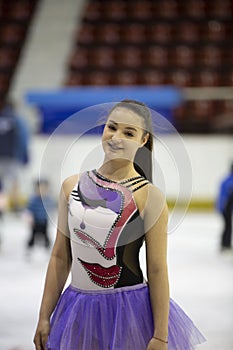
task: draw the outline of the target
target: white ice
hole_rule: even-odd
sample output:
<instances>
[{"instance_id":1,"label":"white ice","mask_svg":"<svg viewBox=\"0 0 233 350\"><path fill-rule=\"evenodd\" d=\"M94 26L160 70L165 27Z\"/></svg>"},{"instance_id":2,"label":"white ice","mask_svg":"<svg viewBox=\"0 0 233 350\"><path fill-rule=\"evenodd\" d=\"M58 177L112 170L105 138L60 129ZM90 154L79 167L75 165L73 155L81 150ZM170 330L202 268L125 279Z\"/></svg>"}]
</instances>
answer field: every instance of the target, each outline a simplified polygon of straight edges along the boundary
<instances>
[{"instance_id":1,"label":"white ice","mask_svg":"<svg viewBox=\"0 0 233 350\"><path fill-rule=\"evenodd\" d=\"M233 252L221 253L219 249L219 242L222 225L221 217L214 213L198 213L188 213L181 225L169 237L168 258L171 296L186 312L207 338L207 342L199 347L200 350L233 350ZM42 247L36 247L30 256L27 255L25 247L29 231L27 224L20 215L7 214L0 224L1 243L0 254L0 274L1 278L0 293L0 350L34 350L32 341L36 325L39 306L42 294L45 273L49 255ZM55 234L55 227L51 224L50 233L52 240ZM141 257L143 261L144 255L142 251ZM142 261L143 270L146 266Z\"/></svg>"}]
</instances>

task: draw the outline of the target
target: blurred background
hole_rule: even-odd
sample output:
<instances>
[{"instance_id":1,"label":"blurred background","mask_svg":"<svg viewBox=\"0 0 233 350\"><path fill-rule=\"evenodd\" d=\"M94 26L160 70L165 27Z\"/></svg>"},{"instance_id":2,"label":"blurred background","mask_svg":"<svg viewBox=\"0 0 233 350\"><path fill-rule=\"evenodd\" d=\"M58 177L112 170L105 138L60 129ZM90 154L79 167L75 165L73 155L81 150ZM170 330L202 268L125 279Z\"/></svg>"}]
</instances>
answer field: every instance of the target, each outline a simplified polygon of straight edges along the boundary
<instances>
[{"instance_id":1,"label":"blurred background","mask_svg":"<svg viewBox=\"0 0 233 350\"><path fill-rule=\"evenodd\" d=\"M209 341L199 349L208 350L233 350L233 255L230 243L224 248L220 242L224 226L221 209L217 204L222 180L230 174L233 153L233 0L83 0L0 0L0 268L1 278L0 301L0 350L33 350L32 341L50 248L45 249L40 242L28 252L27 242L30 235L31 221L28 205L33 192L35 182L41 175L48 183L48 194L56 204L60 185L64 178L82 169L98 166L101 155L97 148L101 141L94 128L100 115L94 109L82 116L82 110L94 105L116 102L124 98L139 99L167 119L168 130L159 137L155 152L160 179L155 177L155 181L165 192L174 222L173 233L169 238L169 266L171 278L171 295L195 321ZM52 243L55 233L56 207L49 214L49 235ZM87 135L81 137L84 131L88 131ZM77 112L75 119L69 118ZM142 265L145 257L142 251Z\"/></svg>"}]
</instances>

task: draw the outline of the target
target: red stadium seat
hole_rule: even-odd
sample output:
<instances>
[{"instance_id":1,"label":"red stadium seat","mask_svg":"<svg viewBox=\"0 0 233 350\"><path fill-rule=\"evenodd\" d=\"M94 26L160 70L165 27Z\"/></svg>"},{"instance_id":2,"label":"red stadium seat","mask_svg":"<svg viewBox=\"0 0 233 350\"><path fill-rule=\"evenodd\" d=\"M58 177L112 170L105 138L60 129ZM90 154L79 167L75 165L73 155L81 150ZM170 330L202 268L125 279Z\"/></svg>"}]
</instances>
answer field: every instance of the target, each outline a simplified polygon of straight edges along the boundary
<instances>
[{"instance_id":1,"label":"red stadium seat","mask_svg":"<svg viewBox=\"0 0 233 350\"><path fill-rule=\"evenodd\" d=\"M145 20L150 19L150 18L152 15L152 2L148 1L135 1L133 2L128 2L127 7L128 5L128 18L132 18L135 20Z\"/></svg>"},{"instance_id":2,"label":"red stadium seat","mask_svg":"<svg viewBox=\"0 0 233 350\"><path fill-rule=\"evenodd\" d=\"M175 110L173 110L174 118L175 122L179 122L179 123L183 121L187 120L188 116L188 111L187 113L186 105L184 104L181 105L173 109Z\"/></svg>"},{"instance_id":3,"label":"red stadium seat","mask_svg":"<svg viewBox=\"0 0 233 350\"><path fill-rule=\"evenodd\" d=\"M75 40L77 44L85 44L83 45L89 44L94 42L95 38L95 27L92 25L88 24L84 24L78 29L76 35L75 34L76 38Z\"/></svg>"},{"instance_id":4,"label":"red stadium seat","mask_svg":"<svg viewBox=\"0 0 233 350\"><path fill-rule=\"evenodd\" d=\"M185 22L181 22L176 25L176 40L181 43L191 44L199 41L201 35L200 31L200 27L198 23L189 21L183 21Z\"/></svg>"},{"instance_id":5,"label":"red stadium seat","mask_svg":"<svg viewBox=\"0 0 233 350\"><path fill-rule=\"evenodd\" d=\"M138 76L136 72L134 71L119 71L114 74L114 78L113 83L115 85L121 85L126 86L137 85L138 81Z\"/></svg>"},{"instance_id":6,"label":"red stadium seat","mask_svg":"<svg viewBox=\"0 0 233 350\"><path fill-rule=\"evenodd\" d=\"M0 95L4 95L6 94L9 87L10 81L10 75L5 73L5 72L1 73L0 74Z\"/></svg>"},{"instance_id":7,"label":"red stadium seat","mask_svg":"<svg viewBox=\"0 0 233 350\"><path fill-rule=\"evenodd\" d=\"M189 71L182 69L178 69L173 71L169 74L168 83L179 87L189 87L193 85L193 79L191 74Z\"/></svg>"},{"instance_id":8,"label":"red stadium seat","mask_svg":"<svg viewBox=\"0 0 233 350\"><path fill-rule=\"evenodd\" d=\"M86 84L85 75L85 73L80 72L76 72L74 73L70 73L64 82L64 85L67 86L71 87L76 86L81 86Z\"/></svg>"},{"instance_id":9,"label":"red stadium seat","mask_svg":"<svg viewBox=\"0 0 233 350\"><path fill-rule=\"evenodd\" d=\"M113 44L120 43L121 37L121 26L117 24L102 24L99 28L95 28L95 29L97 32L97 41L102 43L105 44Z\"/></svg>"},{"instance_id":10,"label":"red stadium seat","mask_svg":"<svg viewBox=\"0 0 233 350\"><path fill-rule=\"evenodd\" d=\"M154 67L163 67L168 65L169 61L169 56L168 49L164 48L166 47L156 46L152 46L148 48L148 52L145 53L145 60L144 58L145 65L148 65Z\"/></svg>"},{"instance_id":11,"label":"red stadium seat","mask_svg":"<svg viewBox=\"0 0 233 350\"><path fill-rule=\"evenodd\" d=\"M115 54L114 49L106 47L102 47L100 48L94 48L90 50L89 49L90 55L90 62L92 66L103 68L113 68L115 65Z\"/></svg>"},{"instance_id":12,"label":"red stadium seat","mask_svg":"<svg viewBox=\"0 0 233 350\"><path fill-rule=\"evenodd\" d=\"M148 35L148 39L153 42L163 44L168 43L172 41L173 30L174 26L170 24L166 23L159 23L151 25L148 28L149 32Z\"/></svg>"},{"instance_id":13,"label":"red stadium seat","mask_svg":"<svg viewBox=\"0 0 233 350\"><path fill-rule=\"evenodd\" d=\"M222 103L222 112L223 114L232 113L233 116L233 99L225 99L227 100L223 100Z\"/></svg>"},{"instance_id":14,"label":"red stadium seat","mask_svg":"<svg viewBox=\"0 0 233 350\"><path fill-rule=\"evenodd\" d=\"M215 20L209 20L203 27L203 39L204 39L211 42L222 42L226 40L227 29L223 22Z\"/></svg>"},{"instance_id":15,"label":"red stadium seat","mask_svg":"<svg viewBox=\"0 0 233 350\"><path fill-rule=\"evenodd\" d=\"M162 1L154 2L154 9L159 17L162 18L169 19L173 19L179 16L179 9L177 1L173 0L168 0L170 1Z\"/></svg>"},{"instance_id":16,"label":"red stadium seat","mask_svg":"<svg viewBox=\"0 0 233 350\"><path fill-rule=\"evenodd\" d=\"M220 68L223 62L222 61L222 54L221 49L215 46L212 46L208 45L199 50L198 54L199 58L199 61L201 66L212 67L218 67Z\"/></svg>"},{"instance_id":17,"label":"red stadium seat","mask_svg":"<svg viewBox=\"0 0 233 350\"><path fill-rule=\"evenodd\" d=\"M233 59L233 48L228 47L226 48L221 50L221 53L224 58L224 64L228 66L232 67Z\"/></svg>"},{"instance_id":18,"label":"red stadium seat","mask_svg":"<svg viewBox=\"0 0 233 350\"><path fill-rule=\"evenodd\" d=\"M166 78L165 73L159 70L147 70L147 71L140 73L140 84L143 85L162 85L166 84Z\"/></svg>"},{"instance_id":19,"label":"red stadium seat","mask_svg":"<svg viewBox=\"0 0 233 350\"><path fill-rule=\"evenodd\" d=\"M89 64L88 50L85 48L79 48L74 52L73 52L71 57L69 61L69 66L70 68L75 70L77 69L81 69L88 66Z\"/></svg>"},{"instance_id":20,"label":"red stadium seat","mask_svg":"<svg viewBox=\"0 0 233 350\"><path fill-rule=\"evenodd\" d=\"M232 1L228 0L223 0L225 1L219 0L215 0L210 2L209 1L207 13L209 17L210 16L216 18L231 18L233 14L233 5Z\"/></svg>"},{"instance_id":21,"label":"red stadium seat","mask_svg":"<svg viewBox=\"0 0 233 350\"><path fill-rule=\"evenodd\" d=\"M207 69L206 70L202 70L196 73L195 74L195 84L196 86L205 87L216 87L221 85L221 81L220 80L219 75L216 71Z\"/></svg>"},{"instance_id":22,"label":"red stadium seat","mask_svg":"<svg viewBox=\"0 0 233 350\"><path fill-rule=\"evenodd\" d=\"M122 1L118 0L120 1L112 1L106 2L103 4L102 5L102 9L103 13L102 16L107 19L116 20L122 20L126 18L127 16L127 9L126 2Z\"/></svg>"},{"instance_id":23,"label":"red stadium seat","mask_svg":"<svg viewBox=\"0 0 233 350\"><path fill-rule=\"evenodd\" d=\"M228 71L224 74L224 85L227 86L232 87L233 85L233 71L232 69Z\"/></svg>"},{"instance_id":24,"label":"red stadium seat","mask_svg":"<svg viewBox=\"0 0 233 350\"><path fill-rule=\"evenodd\" d=\"M215 108L215 101L207 100L194 100L189 102L189 110L195 115L195 119L198 120L204 121L212 118L214 114Z\"/></svg>"},{"instance_id":25,"label":"red stadium seat","mask_svg":"<svg viewBox=\"0 0 233 350\"><path fill-rule=\"evenodd\" d=\"M176 66L179 67L190 67L194 65L195 63L195 50L192 48L187 46L182 45L175 47L171 56L173 59L172 58L171 64Z\"/></svg>"},{"instance_id":26,"label":"red stadium seat","mask_svg":"<svg viewBox=\"0 0 233 350\"><path fill-rule=\"evenodd\" d=\"M128 47L123 47L116 50L116 54L117 60L116 59L117 66L121 66L122 67L138 69L143 64L142 59L142 53L140 49L134 46L126 46Z\"/></svg>"},{"instance_id":27,"label":"red stadium seat","mask_svg":"<svg viewBox=\"0 0 233 350\"><path fill-rule=\"evenodd\" d=\"M24 38L26 32L26 28L24 25L11 23L9 24L7 23L1 28L0 39L1 42L6 44L15 45L20 45Z\"/></svg>"},{"instance_id":28,"label":"red stadium seat","mask_svg":"<svg viewBox=\"0 0 233 350\"><path fill-rule=\"evenodd\" d=\"M133 24L122 25L121 32L121 40L130 44L135 44L144 43L146 40L146 26L143 24L137 24L133 23Z\"/></svg>"},{"instance_id":29,"label":"red stadium seat","mask_svg":"<svg viewBox=\"0 0 233 350\"><path fill-rule=\"evenodd\" d=\"M196 18L198 19L205 18L206 13L205 2L202 0L188 0L190 1L185 1L181 3L182 9L182 15L185 16L192 18Z\"/></svg>"},{"instance_id":30,"label":"red stadium seat","mask_svg":"<svg viewBox=\"0 0 233 350\"><path fill-rule=\"evenodd\" d=\"M19 1L16 1L12 2L8 2L7 7L4 12L4 17L6 17L15 20L21 21L25 21L29 20L32 14L33 8L35 4L32 0L32 2L28 1L21 2Z\"/></svg>"},{"instance_id":31,"label":"red stadium seat","mask_svg":"<svg viewBox=\"0 0 233 350\"><path fill-rule=\"evenodd\" d=\"M102 4L100 2L94 1L92 1L87 3L84 11L84 15L83 18L90 21L95 20L101 19L103 14L102 8Z\"/></svg>"},{"instance_id":32,"label":"red stadium seat","mask_svg":"<svg viewBox=\"0 0 233 350\"><path fill-rule=\"evenodd\" d=\"M7 1L1 1L0 10L0 16L6 20L26 21L30 20L30 18L33 13L36 4L36 0L18 1L9 1L5 0Z\"/></svg>"},{"instance_id":33,"label":"red stadium seat","mask_svg":"<svg viewBox=\"0 0 233 350\"><path fill-rule=\"evenodd\" d=\"M111 77L110 73L106 72L98 71L88 72L86 79L86 83L87 85L102 86L106 86L111 84Z\"/></svg>"},{"instance_id":34,"label":"red stadium seat","mask_svg":"<svg viewBox=\"0 0 233 350\"><path fill-rule=\"evenodd\" d=\"M17 61L19 53L19 51L12 48L4 47L0 47L0 69L9 69L14 67Z\"/></svg>"}]
</instances>

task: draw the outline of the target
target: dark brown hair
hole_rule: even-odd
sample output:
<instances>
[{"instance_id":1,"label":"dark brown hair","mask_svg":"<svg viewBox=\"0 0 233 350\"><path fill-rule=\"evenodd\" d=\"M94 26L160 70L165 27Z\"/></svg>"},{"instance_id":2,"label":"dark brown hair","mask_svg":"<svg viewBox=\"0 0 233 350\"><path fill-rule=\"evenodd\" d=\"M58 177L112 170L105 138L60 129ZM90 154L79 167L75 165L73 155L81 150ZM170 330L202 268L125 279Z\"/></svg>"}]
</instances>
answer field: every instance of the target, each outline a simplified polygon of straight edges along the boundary
<instances>
[{"instance_id":1,"label":"dark brown hair","mask_svg":"<svg viewBox=\"0 0 233 350\"><path fill-rule=\"evenodd\" d=\"M137 150L134 160L134 167L136 171L147 179L152 183L152 161L153 139L153 127L151 113L149 108L143 103L135 100L131 100L125 99L116 104L111 110L109 114L110 115L112 111L118 108L125 108L131 110L142 118L144 123L144 135L149 134L149 138L145 145Z\"/></svg>"}]
</instances>

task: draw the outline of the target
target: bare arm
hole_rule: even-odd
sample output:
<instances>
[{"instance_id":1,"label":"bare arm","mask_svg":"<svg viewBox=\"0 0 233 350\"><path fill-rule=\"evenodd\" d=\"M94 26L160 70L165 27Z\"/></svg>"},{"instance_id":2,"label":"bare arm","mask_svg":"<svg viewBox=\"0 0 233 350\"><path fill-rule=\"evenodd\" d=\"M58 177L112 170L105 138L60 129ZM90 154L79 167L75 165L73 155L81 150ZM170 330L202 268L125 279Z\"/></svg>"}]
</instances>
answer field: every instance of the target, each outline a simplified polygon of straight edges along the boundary
<instances>
[{"instance_id":1,"label":"bare arm","mask_svg":"<svg viewBox=\"0 0 233 350\"><path fill-rule=\"evenodd\" d=\"M169 296L169 287L167 265L167 233L168 211L164 196L158 189L151 185L149 189L148 205L145 209L144 220L146 232L146 245L147 267L147 274L149 286L151 303L154 322L154 337L161 339L161 340L152 339L148 346L148 350L167 349L167 344L163 341L167 341L168 335Z\"/></svg>"},{"instance_id":2,"label":"bare arm","mask_svg":"<svg viewBox=\"0 0 233 350\"><path fill-rule=\"evenodd\" d=\"M35 336L34 341L37 350L44 350L45 348L50 328L50 318L53 311L61 294L69 274L72 260L71 255L67 216L68 212L68 197L73 187L77 181L77 176L73 176L64 181L63 185L60 192L59 201L58 226L56 238L48 266L42 300L39 315L39 319Z\"/></svg>"}]
</instances>

